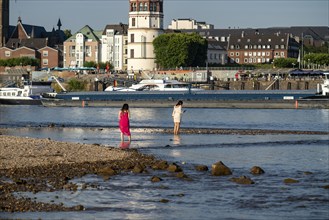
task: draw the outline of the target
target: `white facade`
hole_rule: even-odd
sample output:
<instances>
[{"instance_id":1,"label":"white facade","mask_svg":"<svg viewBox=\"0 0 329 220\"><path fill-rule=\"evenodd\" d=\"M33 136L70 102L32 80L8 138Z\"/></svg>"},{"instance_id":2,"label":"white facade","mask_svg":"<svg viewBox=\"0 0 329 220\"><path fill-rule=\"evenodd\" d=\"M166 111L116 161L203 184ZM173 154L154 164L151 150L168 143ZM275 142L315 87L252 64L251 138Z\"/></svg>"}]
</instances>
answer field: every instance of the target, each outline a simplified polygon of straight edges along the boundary
<instances>
[{"instance_id":1,"label":"white facade","mask_svg":"<svg viewBox=\"0 0 329 220\"><path fill-rule=\"evenodd\" d=\"M207 24L204 22L197 22L196 20L192 19L173 19L168 27L168 29L176 30L189 29L214 29L214 26L211 24Z\"/></svg>"},{"instance_id":2,"label":"white facade","mask_svg":"<svg viewBox=\"0 0 329 220\"><path fill-rule=\"evenodd\" d=\"M129 24L128 33L128 71L152 70L156 69L155 57L153 45L152 43L155 38L164 33L163 26L163 0L130 0Z\"/></svg>"},{"instance_id":3,"label":"white facade","mask_svg":"<svg viewBox=\"0 0 329 220\"><path fill-rule=\"evenodd\" d=\"M104 63L108 62L112 64L114 68L114 70L123 70L127 69L127 46L126 44L127 40L127 36L124 32L119 32L115 29L108 29L106 28L103 33L101 42L101 62L105 62Z\"/></svg>"}]
</instances>

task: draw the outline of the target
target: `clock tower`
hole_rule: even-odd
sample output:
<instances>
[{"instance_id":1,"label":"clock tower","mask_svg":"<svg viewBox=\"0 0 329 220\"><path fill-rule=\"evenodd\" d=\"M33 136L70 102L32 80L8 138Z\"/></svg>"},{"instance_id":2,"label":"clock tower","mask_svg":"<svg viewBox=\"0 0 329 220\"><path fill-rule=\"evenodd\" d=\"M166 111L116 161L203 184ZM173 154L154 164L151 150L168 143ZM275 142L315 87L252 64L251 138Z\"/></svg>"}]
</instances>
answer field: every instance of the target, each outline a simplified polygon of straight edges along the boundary
<instances>
[{"instance_id":1,"label":"clock tower","mask_svg":"<svg viewBox=\"0 0 329 220\"><path fill-rule=\"evenodd\" d=\"M6 46L5 45L6 41L8 40L9 30L9 0L0 0L0 37L1 37L0 42L0 47Z\"/></svg>"},{"instance_id":2,"label":"clock tower","mask_svg":"<svg viewBox=\"0 0 329 220\"><path fill-rule=\"evenodd\" d=\"M163 26L163 20L164 16L163 11L163 0L129 0L129 16L128 39L128 63L127 67L129 71L152 70L156 68L154 49L152 43L155 38L160 35L164 33Z\"/></svg>"}]
</instances>

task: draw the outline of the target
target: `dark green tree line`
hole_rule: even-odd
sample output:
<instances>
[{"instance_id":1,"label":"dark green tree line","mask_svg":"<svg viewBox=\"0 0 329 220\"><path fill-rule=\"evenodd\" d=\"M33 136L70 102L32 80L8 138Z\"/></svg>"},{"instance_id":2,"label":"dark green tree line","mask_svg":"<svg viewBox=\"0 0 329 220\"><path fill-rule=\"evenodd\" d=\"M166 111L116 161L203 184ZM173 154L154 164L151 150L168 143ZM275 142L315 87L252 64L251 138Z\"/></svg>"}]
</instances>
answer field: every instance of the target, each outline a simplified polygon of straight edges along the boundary
<instances>
[{"instance_id":1,"label":"dark green tree line","mask_svg":"<svg viewBox=\"0 0 329 220\"><path fill-rule=\"evenodd\" d=\"M163 34L157 37L153 42L154 50L156 58L156 63L162 68L187 67L205 66L205 62L207 58L207 54L208 42L199 35L195 33L191 34L183 33L173 33L169 34Z\"/></svg>"}]
</instances>

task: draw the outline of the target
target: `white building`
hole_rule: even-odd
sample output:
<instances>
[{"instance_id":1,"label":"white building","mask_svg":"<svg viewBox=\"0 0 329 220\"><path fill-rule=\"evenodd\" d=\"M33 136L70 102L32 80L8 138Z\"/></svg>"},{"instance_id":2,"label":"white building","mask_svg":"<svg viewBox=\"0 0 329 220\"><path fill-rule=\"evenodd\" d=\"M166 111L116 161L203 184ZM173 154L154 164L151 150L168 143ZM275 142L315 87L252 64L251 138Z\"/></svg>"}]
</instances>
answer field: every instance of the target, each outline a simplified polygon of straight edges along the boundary
<instances>
[{"instance_id":1,"label":"white building","mask_svg":"<svg viewBox=\"0 0 329 220\"><path fill-rule=\"evenodd\" d=\"M129 20L128 37L128 70L131 71L148 70L152 70L156 69L155 57L153 45L153 40L160 35L164 33L163 26L163 0L130 0Z\"/></svg>"},{"instance_id":2,"label":"white building","mask_svg":"<svg viewBox=\"0 0 329 220\"><path fill-rule=\"evenodd\" d=\"M107 63L106 62L110 63L114 66L114 70L126 70L127 68L127 57L128 49L127 51L128 37L127 35L128 25L119 23L121 24L115 25L107 25L104 30L102 34L101 43L102 41L101 48L101 62Z\"/></svg>"},{"instance_id":3,"label":"white building","mask_svg":"<svg viewBox=\"0 0 329 220\"><path fill-rule=\"evenodd\" d=\"M199 22L193 19L173 19L168 27L168 29L176 30L191 29L197 29L195 30L204 29L214 29L214 25L210 24L206 24L205 22Z\"/></svg>"}]
</instances>

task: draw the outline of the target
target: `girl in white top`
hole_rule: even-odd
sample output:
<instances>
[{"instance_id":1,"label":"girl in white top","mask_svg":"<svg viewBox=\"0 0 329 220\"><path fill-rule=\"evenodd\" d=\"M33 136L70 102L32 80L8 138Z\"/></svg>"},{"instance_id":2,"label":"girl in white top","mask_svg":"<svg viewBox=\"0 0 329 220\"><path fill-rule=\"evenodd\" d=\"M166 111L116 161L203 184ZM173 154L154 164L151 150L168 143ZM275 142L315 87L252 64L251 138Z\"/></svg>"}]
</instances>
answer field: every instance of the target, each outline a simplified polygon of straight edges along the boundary
<instances>
[{"instance_id":1,"label":"girl in white top","mask_svg":"<svg viewBox=\"0 0 329 220\"><path fill-rule=\"evenodd\" d=\"M175 135L179 134L181 118L183 112L182 109L183 102L180 100L174 107L172 114L173 119L174 123L174 133Z\"/></svg>"}]
</instances>

